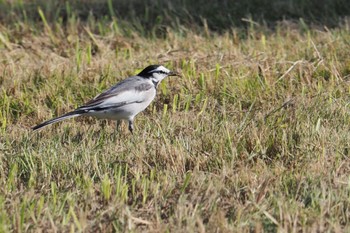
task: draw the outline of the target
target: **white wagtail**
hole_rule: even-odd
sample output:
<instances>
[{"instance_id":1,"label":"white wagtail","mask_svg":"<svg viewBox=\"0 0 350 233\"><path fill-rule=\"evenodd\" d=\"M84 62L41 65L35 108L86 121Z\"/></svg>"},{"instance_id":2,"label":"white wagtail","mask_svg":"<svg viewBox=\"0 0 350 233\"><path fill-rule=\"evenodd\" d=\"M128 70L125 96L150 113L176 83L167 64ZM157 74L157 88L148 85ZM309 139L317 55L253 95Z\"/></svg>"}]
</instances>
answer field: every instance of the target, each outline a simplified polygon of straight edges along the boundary
<instances>
[{"instance_id":1,"label":"white wagtail","mask_svg":"<svg viewBox=\"0 0 350 233\"><path fill-rule=\"evenodd\" d=\"M177 73L169 70L163 66L159 65L151 65L142 70L137 76L132 76L118 83L78 108L61 116L46 121L32 128L34 130L36 130L53 123L59 122L67 119L79 116L91 116L103 119L117 120L117 130L122 120L128 120L128 127L131 133L133 133L133 120L136 115L148 107L155 97L158 84L167 76L179 76Z\"/></svg>"}]
</instances>

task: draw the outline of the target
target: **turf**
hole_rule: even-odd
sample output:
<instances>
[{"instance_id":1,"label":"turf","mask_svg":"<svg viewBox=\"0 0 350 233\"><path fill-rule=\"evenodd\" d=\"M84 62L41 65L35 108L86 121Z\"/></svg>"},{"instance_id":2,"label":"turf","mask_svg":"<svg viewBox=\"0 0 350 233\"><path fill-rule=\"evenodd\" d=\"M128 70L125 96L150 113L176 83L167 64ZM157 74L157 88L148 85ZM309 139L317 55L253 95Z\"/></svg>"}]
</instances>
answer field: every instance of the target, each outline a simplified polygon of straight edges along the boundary
<instances>
[{"instance_id":1,"label":"turf","mask_svg":"<svg viewBox=\"0 0 350 233\"><path fill-rule=\"evenodd\" d=\"M0 232L80 232L205 232L346 232L350 230L350 185L349 136L350 20L344 16L330 27L294 19L273 21L272 25L249 18L244 20L246 26L216 29L207 24L192 27L174 19L175 25L160 24L143 27L142 21L127 22L119 19L117 13L109 12L109 16L98 18L91 17L83 18L73 12L66 18L48 17L51 7L25 11L17 21L6 18L0 27ZM137 73L149 64L161 64L182 74L182 78L170 77L162 82L156 99L148 109L136 117L134 135L130 134L125 123L117 133L114 122L102 121L91 118L78 118L53 125L33 134L31 127L43 121L72 110L123 78ZM5 3L13 13L21 7L22 1Z\"/></svg>"}]
</instances>

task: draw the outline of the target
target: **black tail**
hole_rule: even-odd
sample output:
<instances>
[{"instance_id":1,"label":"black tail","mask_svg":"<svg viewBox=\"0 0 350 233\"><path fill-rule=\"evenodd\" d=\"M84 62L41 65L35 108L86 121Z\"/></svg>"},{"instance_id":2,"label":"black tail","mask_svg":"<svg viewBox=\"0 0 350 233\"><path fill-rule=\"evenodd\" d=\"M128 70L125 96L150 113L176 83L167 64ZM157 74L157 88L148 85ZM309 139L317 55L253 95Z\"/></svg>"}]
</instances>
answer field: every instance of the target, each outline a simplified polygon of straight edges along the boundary
<instances>
[{"instance_id":1,"label":"black tail","mask_svg":"<svg viewBox=\"0 0 350 233\"><path fill-rule=\"evenodd\" d=\"M51 124L62 121L66 119L68 119L79 116L87 112L84 110L76 110L71 112L70 112L63 115L49 120L37 125L32 128L33 130L34 131Z\"/></svg>"}]
</instances>

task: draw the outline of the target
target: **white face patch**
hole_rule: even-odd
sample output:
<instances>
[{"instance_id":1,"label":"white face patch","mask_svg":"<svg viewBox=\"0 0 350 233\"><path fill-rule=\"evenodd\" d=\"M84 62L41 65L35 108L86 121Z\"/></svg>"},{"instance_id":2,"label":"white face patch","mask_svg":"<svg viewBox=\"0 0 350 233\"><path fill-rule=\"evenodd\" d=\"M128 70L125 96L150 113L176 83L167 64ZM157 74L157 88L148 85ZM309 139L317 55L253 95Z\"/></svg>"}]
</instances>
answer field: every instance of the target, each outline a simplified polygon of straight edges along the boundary
<instances>
[{"instance_id":1,"label":"white face patch","mask_svg":"<svg viewBox=\"0 0 350 233\"><path fill-rule=\"evenodd\" d=\"M170 70L169 70L163 66L160 66L150 72L154 73L152 75L154 80L158 82L164 79L170 72Z\"/></svg>"}]
</instances>

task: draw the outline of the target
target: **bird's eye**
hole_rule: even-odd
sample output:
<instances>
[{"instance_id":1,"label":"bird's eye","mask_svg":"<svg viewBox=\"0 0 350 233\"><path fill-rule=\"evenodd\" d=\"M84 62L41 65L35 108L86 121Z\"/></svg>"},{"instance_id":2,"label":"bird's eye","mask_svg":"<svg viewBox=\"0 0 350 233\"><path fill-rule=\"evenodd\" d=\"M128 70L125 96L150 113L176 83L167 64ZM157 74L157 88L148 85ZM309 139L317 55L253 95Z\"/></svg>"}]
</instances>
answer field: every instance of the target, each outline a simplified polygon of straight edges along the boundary
<instances>
[{"instance_id":1,"label":"bird's eye","mask_svg":"<svg viewBox=\"0 0 350 233\"><path fill-rule=\"evenodd\" d=\"M168 73L162 70L156 70L158 71L153 71L152 73L165 74L166 74Z\"/></svg>"}]
</instances>

